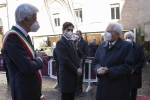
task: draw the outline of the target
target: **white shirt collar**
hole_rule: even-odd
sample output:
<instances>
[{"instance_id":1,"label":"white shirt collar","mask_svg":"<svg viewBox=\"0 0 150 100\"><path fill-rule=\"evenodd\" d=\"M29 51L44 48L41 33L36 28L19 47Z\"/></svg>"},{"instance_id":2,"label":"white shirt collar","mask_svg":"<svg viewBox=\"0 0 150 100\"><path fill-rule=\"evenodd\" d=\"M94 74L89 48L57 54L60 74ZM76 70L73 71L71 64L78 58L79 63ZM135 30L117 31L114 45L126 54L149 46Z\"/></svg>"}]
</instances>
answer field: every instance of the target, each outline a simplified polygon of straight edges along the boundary
<instances>
[{"instance_id":1,"label":"white shirt collar","mask_svg":"<svg viewBox=\"0 0 150 100\"><path fill-rule=\"evenodd\" d=\"M26 38L28 35L28 34L22 27L17 24L14 26L17 27L25 36Z\"/></svg>"},{"instance_id":2,"label":"white shirt collar","mask_svg":"<svg viewBox=\"0 0 150 100\"><path fill-rule=\"evenodd\" d=\"M110 44L114 45L118 39L112 43L109 42L109 46Z\"/></svg>"},{"instance_id":3,"label":"white shirt collar","mask_svg":"<svg viewBox=\"0 0 150 100\"><path fill-rule=\"evenodd\" d=\"M63 37L64 37L68 40L71 40L69 39L68 39L64 34Z\"/></svg>"}]
</instances>

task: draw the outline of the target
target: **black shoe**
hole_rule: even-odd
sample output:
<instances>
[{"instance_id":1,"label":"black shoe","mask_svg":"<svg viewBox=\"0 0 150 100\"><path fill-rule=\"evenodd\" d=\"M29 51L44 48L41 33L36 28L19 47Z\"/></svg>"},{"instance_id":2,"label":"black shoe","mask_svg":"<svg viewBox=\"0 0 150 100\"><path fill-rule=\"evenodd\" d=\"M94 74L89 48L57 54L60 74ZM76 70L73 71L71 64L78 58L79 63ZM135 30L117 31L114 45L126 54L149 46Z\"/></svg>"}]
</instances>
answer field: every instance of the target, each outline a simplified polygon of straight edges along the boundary
<instances>
[{"instance_id":1,"label":"black shoe","mask_svg":"<svg viewBox=\"0 0 150 100\"><path fill-rule=\"evenodd\" d=\"M78 91L77 96L82 97L83 97L83 95L82 90L79 90L79 93Z\"/></svg>"},{"instance_id":2,"label":"black shoe","mask_svg":"<svg viewBox=\"0 0 150 100\"><path fill-rule=\"evenodd\" d=\"M75 93L75 96L78 96L78 93Z\"/></svg>"},{"instance_id":3,"label":"black shoe","mask_svg":"<svg viewBox=\"0 0 150 100\"><path fill-rule=\"evenodd\" d=\"M78 93L77 96L82 97L83 97L83 94L82 93Z\"/></svg>"}]
</instances>

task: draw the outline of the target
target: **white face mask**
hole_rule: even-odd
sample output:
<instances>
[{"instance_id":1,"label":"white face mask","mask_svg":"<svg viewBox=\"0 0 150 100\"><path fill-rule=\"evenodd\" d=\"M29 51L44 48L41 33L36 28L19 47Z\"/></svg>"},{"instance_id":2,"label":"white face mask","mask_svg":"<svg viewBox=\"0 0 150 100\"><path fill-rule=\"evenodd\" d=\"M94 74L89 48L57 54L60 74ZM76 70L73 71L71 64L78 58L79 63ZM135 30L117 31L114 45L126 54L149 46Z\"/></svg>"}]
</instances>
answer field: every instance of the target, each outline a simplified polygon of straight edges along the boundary
<instances>
[{"instance_id":1,"label":"white face mask","mask_svg":"<svg viewBox=\"0 0 150 100\"><path fill-rule=\"evenodd\" d=\"M104 41L109 41L113 38L112 37L111 33L107 32L105 32L104 35Z\"/></svg>"},{"instance_id":2,"label":"white face mask","mask_svg":"<svg viewBox=\"0 0 150 100\"><path fill-rule=\"evenodd\" d=\"M75 38L79 39L79 36L77 35L75 35Z\"/></svg>"},{"instance_id":3,"label":"white face mask","mask_svg":"<svg viewBox=\"0 0 150 100\"><path fill-rule=\"evenodd\" d=\"M69 31L71 32L67 32L66 35L69 39L71 39L73 34L73 32Z\"/></svg>"},{"instance_id":4,"label":"white face mask","mask_svg":"<svg viewBox=\"0 0 150 100\"><path fill-rule=\"evenodd\" d=\"M37 31L40 27L38 22L36 22L38 21L34 22L30 28L30 32L37 32Z\"/></svg>"},{"instance_id":5,"label":"white face mask","mask_svg":"<svg viewBox=\"0 0 150 100\"><path fill-rule=\"evenodd\" d=\"M129 41L127 42L132 43L132 40L130 39L126 39L126 41Z\"/></svg>"}]
</instances>

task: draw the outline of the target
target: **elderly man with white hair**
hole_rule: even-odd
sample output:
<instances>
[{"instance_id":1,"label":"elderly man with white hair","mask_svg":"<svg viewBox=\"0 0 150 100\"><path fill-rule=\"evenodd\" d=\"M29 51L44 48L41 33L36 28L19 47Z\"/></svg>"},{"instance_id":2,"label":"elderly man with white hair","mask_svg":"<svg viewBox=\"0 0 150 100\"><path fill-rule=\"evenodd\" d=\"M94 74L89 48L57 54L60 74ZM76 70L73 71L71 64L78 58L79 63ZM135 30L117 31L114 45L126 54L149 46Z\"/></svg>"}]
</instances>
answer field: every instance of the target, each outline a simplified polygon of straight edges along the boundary
<instances>
[{"instance_id":1,"label":"elderly man with white hair","mask_svg":"<svg viewBox=\"0 0 150 100\"><path fill-rule=\"evenodd\" d=\"M132 45L131 44L127 42L122 40L120 37L122 33L122 27L120 24L116 23L109 23L106 29L106 31L104 35L104 42L102 42L99 46L97 50L94 58L92 63L92 67L96 74L97 74L98 82L96 94L96 100L130 100L129 87L128 78L128 74L131 73L132 66L134 61Z\"/></svg>"},{"instance_id":2,"label":"elderly man with white hair","mask_svg":"<svg viewBox=\"0 0 150 100\"><path fill-rule=\"evenodd\" d=\"M142 46L141 46L137 44L132 40L134 40L134 36L133 32L129 31L130 32L126 32L124 35L124 39L130 43L131 43L134 50L134 63L132 71L129 76L130 78L130 82L129 80L130 86L130 92L131 100L136 100L137 93L137 89L142 87L142 68L144 64L145 60L144 56L144 52Z\"/></svg>"},{"instance_id":3,"label":"elderly man with white hair","mask_svg":"<svg viewBox=\"0 0 150 100\"><path fill-rule=\"evenodd\" d=\"M22 4L18 6L15 12L16 25L11 28L7 33L5 33L3 40L3 44L2 53L5 59L6 65L8 69L10 82L10 86L12 98L12 100L40 100L40 98L43 100L44 100L41 93L41 86L42 82L40 70L42 68L43 64L43 60L47 60L47 56L44 52L40 52L35 54L32 43L30 37L28 33L31 32L36 32L39 28L40 27L37 20L37 15L38 9L34 6L30 4Z\"/></svg>"}]
</instances>

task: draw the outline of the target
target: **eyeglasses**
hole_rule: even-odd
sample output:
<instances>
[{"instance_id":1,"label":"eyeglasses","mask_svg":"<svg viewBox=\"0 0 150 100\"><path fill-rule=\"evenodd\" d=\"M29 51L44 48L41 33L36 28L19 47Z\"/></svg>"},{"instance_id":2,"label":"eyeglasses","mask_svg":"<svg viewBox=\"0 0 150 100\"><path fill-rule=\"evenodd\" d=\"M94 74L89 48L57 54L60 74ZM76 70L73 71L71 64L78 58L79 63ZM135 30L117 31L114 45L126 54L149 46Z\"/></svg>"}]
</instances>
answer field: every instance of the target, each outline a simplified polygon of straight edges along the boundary
<instances>
[{"instance_id":1,"label":"eyeglasses","mask_svg":"<svg viewBox=\"0 0 150 100\"><path fill-rule=\"evenodd\" d=\"M67 29L67 31L69 31L73 32L73 29Z\"/></svg>"}]
</instances>

